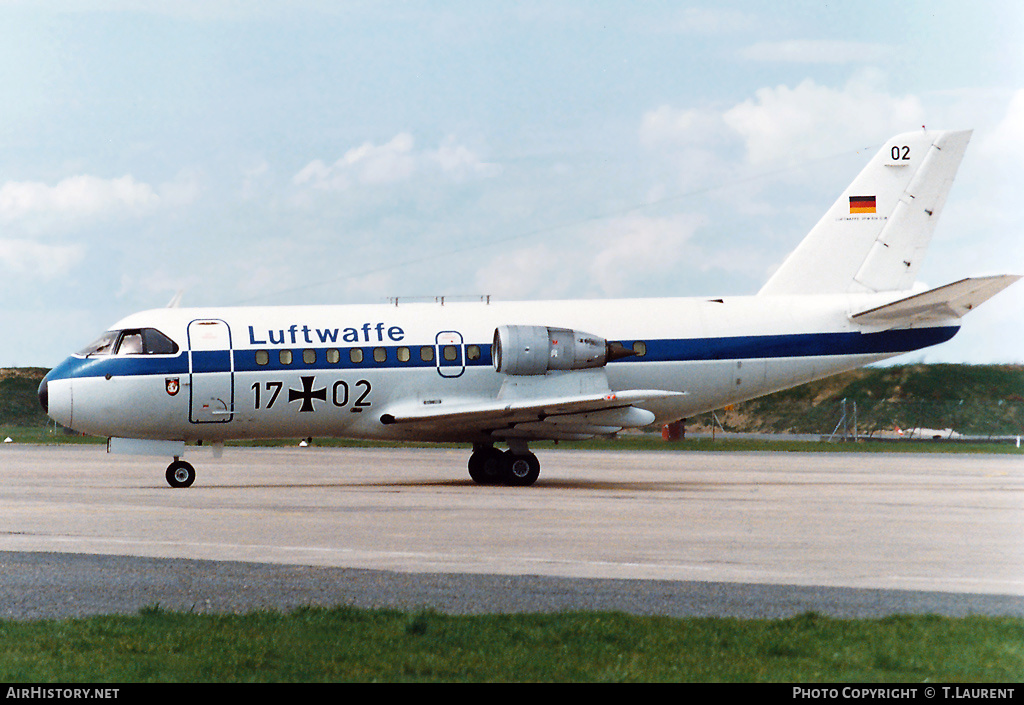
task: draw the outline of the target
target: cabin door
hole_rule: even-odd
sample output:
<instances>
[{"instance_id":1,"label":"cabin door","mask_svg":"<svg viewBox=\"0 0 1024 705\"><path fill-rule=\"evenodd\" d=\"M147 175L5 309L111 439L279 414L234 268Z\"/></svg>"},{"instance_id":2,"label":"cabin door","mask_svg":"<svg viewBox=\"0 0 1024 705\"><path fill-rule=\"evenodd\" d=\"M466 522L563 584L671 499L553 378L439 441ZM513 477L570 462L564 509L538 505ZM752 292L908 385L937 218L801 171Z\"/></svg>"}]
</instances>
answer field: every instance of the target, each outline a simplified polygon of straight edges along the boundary
<instances>
[{"instance_id":1,"label":"cabin door","mask_svg":"<svg viewBox=\"0 0 1024 705\"><path fill-rule=\"evenodd\" d=\"M201 319L190 322L188 329L190 396L190 422L195 423L226 423L232 421L234 409L234 371L230 329L226 321L215 319Z\"/></svg>"}]
</instances>

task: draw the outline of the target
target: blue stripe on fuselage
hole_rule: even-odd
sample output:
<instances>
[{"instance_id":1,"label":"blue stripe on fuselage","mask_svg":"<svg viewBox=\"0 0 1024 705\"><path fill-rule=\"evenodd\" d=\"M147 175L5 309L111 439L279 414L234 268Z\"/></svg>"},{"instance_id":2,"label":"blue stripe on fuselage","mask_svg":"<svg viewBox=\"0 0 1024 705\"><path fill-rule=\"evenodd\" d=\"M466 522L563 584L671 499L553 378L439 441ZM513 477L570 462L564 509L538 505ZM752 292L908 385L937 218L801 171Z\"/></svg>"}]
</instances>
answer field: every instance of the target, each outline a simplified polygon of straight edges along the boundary
<instances>
[{"instance_id":1,"label":"blue stripe on fuselage","mask_svg":"<svg viewBox=\"0 0 1024 705\"><path fill-rule=\"evenodd\" d=\"M894 330L874 333L846 332L755 336L647 341L647 353L643 358L629 357L620 361L703 361L766 358L778 358L899 353L911 351L945 342L955 336L958 326ZM631 341L624 341L625 346L630 348Z\"/></svg>"},{"instance_id":2,"label":"blue stripe on fuselage","mask_svg":"<svg viewBox=\"0 0 1024 705\"><path fill-rule=\"evenodd\" d=\"M884 331L872 333L848 332L725 337L715 338L645 340L647 354L619 359L610 364L634 364L647 362L702 361L767 358L790 358L847 355L895 354L919 349L948 341L960 330L957 326ZM385 346L386 354L385 362L373 361L373 347L363 346L363 363L352 363L348 355L351 348L337 347L341 360L337 363L327 363L325 352L330 348L292 348L293 360L291 364L280 363L279 348L269 348L269 363L262 366L256 363L256 349L234 350L234 368L235 372L337 369L362 370L384 368L434 368L437 362L419 360L419 345ZM50 372L49 379L105 376L189 375L188 351L184 351L175 356L153 356L145 355L70 357ZM193 352L193 371L198 373L229 370L227 351ZM480 343L481 358L465 362L468 367L491 366L491 345ZM303 363L302 353L304 349L316 350L316 363ZM408 348L412 354L408 362L397 361L398 347ZM637 341L622 340L627 348Z\"/></svg>"}]
</instances>

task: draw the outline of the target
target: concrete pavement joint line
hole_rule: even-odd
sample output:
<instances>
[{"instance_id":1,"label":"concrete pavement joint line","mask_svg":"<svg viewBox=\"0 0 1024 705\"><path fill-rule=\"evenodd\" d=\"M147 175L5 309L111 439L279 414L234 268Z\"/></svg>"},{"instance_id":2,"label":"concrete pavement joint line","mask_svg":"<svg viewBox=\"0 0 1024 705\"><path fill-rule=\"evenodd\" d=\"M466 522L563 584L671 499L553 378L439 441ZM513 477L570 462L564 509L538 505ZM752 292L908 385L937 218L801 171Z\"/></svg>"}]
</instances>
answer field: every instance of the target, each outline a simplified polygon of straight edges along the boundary
<instances>
[{"instance_id":1,"label":"concrete pavement joint line","mask_svg":"<svg viewBox=\"0 0 1024 705\"><path fill-rule=\"evenodd\" d=\"M389 551L370 551L348 548L277 546L262 544L238 544L203 542L147 541L103 538L97 537L84 540L99 544L122 546L153 546L204 549L228 549L249 552L334 555L343 555L355 558L371 559L383 557L396 560L413 559L436 565L496 563L507 564L515 563L620 569L638 569L663 574L711 573L716 567L690 564L664 564L629 562L570 560L505 555L484 560L473 556L417 552ZM766 571L753 569L735 570L748 582L766 581L770 583L803 583L806 578L799 573ZM986 579L963 577L954 578L944 577L941 582L967 586L1004 586L1015 589L1010 594L1024 594L1024 580ZM933 586L937 579L927 576L889 575L872 582L887 585L904 584L908 582ZM64 543L83 540L79 537L53 537L49 540ZM237 560L231 557L222 560Z\"/></svg>"},{"instance_id":2,"label":"concrete pavement joint line","mask_svg":"<svg viewBox=\"0 0 1024 705\"><path fill-rule=\"evenodd\" d=\"M621 568L675 569L682 568L687 570L712 571L712 567L695 565L602 561L571 560L522 556L497 556L484 560L472 555L403 551L376 551L339 547L308 547L281 545L170 541L135 540L94 537L42 537L37 534L29 538L65 543L82 542L131 547L142 546L158 546L179 548L220 549L267 552L337 554L356 556L384 556L392 558L413 558L438 562L505 562L512 561L556 565L585 565Z\"/></svg>"},{"instance_id":3,"label":"concrete pavement joint line","mask_svg":"<svg viewBox=\"0 0 1024 705\"><path fill-rule=\"evenodd\" d=\"M84 541L111 546L138 547L151 546L202 549L226 549L247 552L258 551L268 554L277 553L335 555L343 555L355 558L368 558L412 559L439 564L518 563L569 567L576 566L618 569L637 569L665 573L692 572L708 574L715 570L715 566L705 566L693 564L666 564L627 562L575 560L505 555L482 559L478 556L404 551L371 551L348 548L277 546L261 544L236 544L203 542L151 541L116 539L97 537L88 538L74 537L53 537L47 540L64 543ZM791 573L777 574L764 571L748 570L739 571L751 576L799 578L799 574Z\"/></svg>"}]
</instances>

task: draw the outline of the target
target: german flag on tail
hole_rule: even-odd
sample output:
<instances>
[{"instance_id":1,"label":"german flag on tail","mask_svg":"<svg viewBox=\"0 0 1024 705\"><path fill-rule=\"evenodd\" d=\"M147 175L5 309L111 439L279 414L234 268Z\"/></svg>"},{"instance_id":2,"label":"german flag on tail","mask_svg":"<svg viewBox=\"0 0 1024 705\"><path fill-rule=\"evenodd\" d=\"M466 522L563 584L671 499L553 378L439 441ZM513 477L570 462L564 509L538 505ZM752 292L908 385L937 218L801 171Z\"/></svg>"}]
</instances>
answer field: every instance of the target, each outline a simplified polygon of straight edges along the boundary
<instances>
[{"instance_id":1,"label":"german flag on tail","mask_svg":"<svg viewBox=\"0 0 1024 705\"><path fill-rule=\"evenodd\" d=\"M871 213L876 213L876 196L849 196L850 214Z\"/></svg>"}]
</instances>

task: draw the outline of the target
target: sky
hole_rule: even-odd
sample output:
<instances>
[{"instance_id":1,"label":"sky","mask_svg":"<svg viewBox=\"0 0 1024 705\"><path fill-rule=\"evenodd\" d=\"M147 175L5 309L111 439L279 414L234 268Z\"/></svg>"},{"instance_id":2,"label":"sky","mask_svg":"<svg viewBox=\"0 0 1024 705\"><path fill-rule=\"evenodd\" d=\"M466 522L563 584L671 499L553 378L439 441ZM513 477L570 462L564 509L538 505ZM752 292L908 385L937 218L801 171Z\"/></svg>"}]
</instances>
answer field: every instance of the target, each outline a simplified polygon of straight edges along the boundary
<instances>
[{"instance_id":1,"label":"sky","mask_svg":"<svg viewBox=\"0 0 1024 705\"><path fill-rule=\"evenodd\" d=\"M490 296L496 300L753 295L886 140L919 128L975 130L918 279L927 287L985 274L1024 273L1024 3L987 1L729 2L474 1L456 2L193 0L0 0L0 366L53 366L130 312L166 306L179 292L184 306L376 303L395 296ZM946 344L898 358L902 362L1024 363L1024 283L1018 283L966 317L961 334Z\"/></svg>"}]
</instances>

